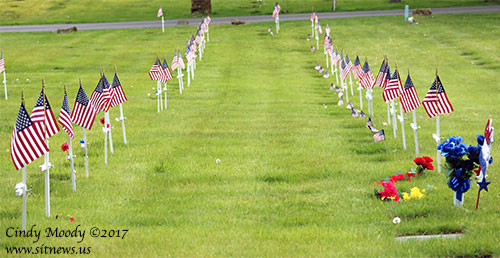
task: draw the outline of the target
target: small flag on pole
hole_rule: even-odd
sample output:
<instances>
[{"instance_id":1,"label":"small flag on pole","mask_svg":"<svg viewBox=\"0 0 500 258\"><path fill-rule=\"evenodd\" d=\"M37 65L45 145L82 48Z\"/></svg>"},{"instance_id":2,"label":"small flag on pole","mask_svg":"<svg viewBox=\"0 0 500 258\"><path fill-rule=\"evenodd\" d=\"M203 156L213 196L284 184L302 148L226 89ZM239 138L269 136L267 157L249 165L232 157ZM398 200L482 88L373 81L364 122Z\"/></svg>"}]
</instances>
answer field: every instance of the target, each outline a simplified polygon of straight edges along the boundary
<instances>
[{"instance_id":1,"label":"small flag on pole","mask_svg":"<svg viewBox=\"0 0 500 258\"><path fill-rule=\"evenodd\" d=\"M56 134L59 130L57 123L47 98L45 94L45 109L44 106L44 94L43 90L42 90L33 110L31 114L30 118L34 126L37 127L39 131L46 133L46 138L49 138Z\"/></svg>"},{"instance_id":2,"label":"small flag on pole","mask_svg":"<svg viewBox=\"0 0 500 258\"><path fill-rule=\"evenodd\" d=\"M420 106L420 101L415 88L409 74L408 74L400 100L401 103L405 113L407 113L413 110L414 110Z\"/></svg>"},{"instance_id":3,"label":"small flag on pole","mask_svg":"<svg viewBox=\"0 0 500 258\"><path fill-rule=\"evenodd\" d=\"M387 76L387 64L385 59L384 59L379 70L376 81L375 80L375 85L381 86L382 88L382 82L386 80ZM389 72L390 74L390 69Z\"/></svg>"},{"instance_id":4,"label":"small flag on pole","mask_svg":"<svg viewBox=\"0 0 500 258\"><path fill-rule=\"evenodd\" d=\"M5 70L5 65L3 55L3 53L1 53L0 56L0 72L6 71Z\"/></svg>"},{"instance_id":5,"label":"small flag on pole","mask_svg":"<svg viewBox=\"0 0 500 258\"><path fill-rule=\"evenodd\" d=\"M437 76L430 88L422 103L429 117L431 118L440 114L445 114L453 112L453 108L449 100L440 80L438 76Z\"/></svg>"},{"instance_id":6,"label":"small flag on pole","mask_svg":"<svg viewBox=\"0 0 500 258\"><path fill-rule=\"evenodd\" d=\"M375 142L379 142L385 140L385 137L384 130L382 130L378 131L377 133L375 133L373 137Z\"/></svg>"},{"instance_id":7,"label":"small flag on pole","mask_svg":"<svg viewBox=\"0 0 500 258\"><path fill-rule=\"evenodd\" d=\"M163 14L162 7L160 7L158 11L157 16L158 18L162 16L163 16Z\"/></svg>"},{"instance_id":8,"label":"small flag on pole","mask_svg":"<svg viewBox=\"0 0 500 258\"><path fill-rule=\"evenodd\" d=\"M117 76L117 73L115 72L113 81L112 86L114 94L111 100L111 107L114 107L118 105L127 101L123 88Z\"/></svg>"},{"instance_id":9,"label":"small flag on pole","mask_svg":"<svg viewBox=\"0 0 500 258\"><path fill-rule=\"evenodd\" d=\"M152 81L153 80L159 81L161 77L161 74L159 68L159 59L156 59L155 63L153 65L149 71L149 75Z\"/></svg>"},{"instance_id":10,"label":"small flag on pole","mask_svg":"<svg viewBox=\"0 0 500 258\"><path fill-rule=\"evenodd\" d=\"M96 108L94 108L81 84L76 98L75 103L73 110L71 114L71 120L76 124L88 130L91 130L93 123L98 112Z\"/></svg>"},{"instance_id":11,"label":"small flag on pole","mask_svg":"<svg viewBox=\"0 0 500 258\"><path fill-rule=\"evenodd\" d=\"M67 96L67 95L65 91L63 102L58 120L58 121L62 126L63 130L67 132L68 135L72 138L74 138L74 134L70 112Z\"/></svg>"},{"instance_id":12,"label":"small flag on pole","mask_svg":"<svg viewBox=\"0 0 500 258\"><path fill-rule=\"evenodd\" d=\"M101 77L97 85L90 98L90 102L91 102L93 107L96 109L97 113L98 113L102 110L106 103L106 98L104 95L104 89L103 82L103 78Z\"/></svg>"},{"instance_id":13,"label":"small flag on pole","mask_svg":"<svg viewBox=\"0 0 500 258\"><path fill-rule=\"evenodd\" d=\"M162 81L162 83L166 83L169 80L173 78L171 71L165 59L164 60L162 64L162 67L164 76L162 77L164 77L164 81Z\"/></svg>"},{"instance_id":14,"label":"small flag on pole","mask_svg":"<svg viewBox=\"0 0 500 258\"><path fill-rule=\"evenodd\" d=\"M280 5L276 2L276 3L273 10L272 18L276 18L278 16L281 9Z\"/></svg>"},{"instance_id":15,"label":"small flag on pole","mask_svg":"<svg viewBox=\"0 0 500 258\"><path fill-rule=\"evenodd\" d=\"M402 87L401 82L399 78L399 74L397 69L396 69L392 77L388 80L383 92L383 98L385 102L396 99L396 98L401 96L402 92Z\"/></svg>"},{"instance_id":16,"label":"small flag on pole","mask_svg":"<svg viewBox=\"0 0 500 258\"><path fill-rule=\"evenodd\" d=\"M18 115L11 140L10 151L12 160L15 167L18 170L24 167L28 164L37 159L49 151L49 150L44 141L43 131L40 131L33 123L25 108L24 103L21 103L20 109Z\"/></svg>"},{"instance_id":17,"label":"small flag on pole","mask_svg":"<svg viewBox=\"0 0 500 258\"><path fill-rule=\"evenodd\" d=\"M370 89L373 88L375 80L369 66L367 61L366 60L363 66L363 71L361 80L361 84L365 89L370 88Z\"/></svg>"}]
</instances>

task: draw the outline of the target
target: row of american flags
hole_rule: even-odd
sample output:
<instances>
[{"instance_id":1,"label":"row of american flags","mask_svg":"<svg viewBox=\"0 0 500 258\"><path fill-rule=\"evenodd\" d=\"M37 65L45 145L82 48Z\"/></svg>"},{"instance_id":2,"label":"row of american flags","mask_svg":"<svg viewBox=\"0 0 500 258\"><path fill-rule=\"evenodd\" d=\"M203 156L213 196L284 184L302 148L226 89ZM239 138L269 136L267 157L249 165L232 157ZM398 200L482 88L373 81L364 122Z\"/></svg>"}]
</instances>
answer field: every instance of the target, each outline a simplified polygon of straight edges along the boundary
<instances>
[{"instance_id":1,"label":"row of american flags","mask_svg":"<svg viewBox=\"0 0 500 258\"><path fill-rule=\"evenodd\" d=\"M405 114L419 107L421 103L424 107L429 117L431 118L440 114L445 114L453 112L453 108L449 100L439 77L437 74L431 86L422 102L420 101L409 72L406 78L405 84L403 85L397 67L392 74L388 61L385 58L383 61L376 79L372 73L367 59L362 66L358 55L353 64L347 54L345 58L342 50L339 55L338 50L334 50L332 40L326 33L324 42L325 48L332 57L332 65L338 66L341 80L346 81L348 75L351 71L355 79L358 79L361 85L365 89L373 89L376 85L383 89L382 97L385 102L399 98L400 102L404 109Z\"/></svg>"},{"instance_id":2,"label":"row of american flags","mask_svg":"<svg viewBox=\"0 0 500 258\"><path fill-rule=\"evenodd\" d=\"M80 83L79 89L75 100L72 113L69 106L67 92L65 91L59 116L57 121L47 98L44 86L41 92L30 115L28 113L23 99L19 110L11 140L10 152L13 163L16 169L19 170L40 157L50 150L47 146L45 140L53 136L60 131L59 123L65 132L72 138L74 138L74 134L73 123L91 131L96 115L101 111L107 112L112 107L119 105L127 100L121 84L116 73L115 74L111 85L105 75L102 75L95 89L89 98L85 91Z\"/></svg>"}]
</instances>

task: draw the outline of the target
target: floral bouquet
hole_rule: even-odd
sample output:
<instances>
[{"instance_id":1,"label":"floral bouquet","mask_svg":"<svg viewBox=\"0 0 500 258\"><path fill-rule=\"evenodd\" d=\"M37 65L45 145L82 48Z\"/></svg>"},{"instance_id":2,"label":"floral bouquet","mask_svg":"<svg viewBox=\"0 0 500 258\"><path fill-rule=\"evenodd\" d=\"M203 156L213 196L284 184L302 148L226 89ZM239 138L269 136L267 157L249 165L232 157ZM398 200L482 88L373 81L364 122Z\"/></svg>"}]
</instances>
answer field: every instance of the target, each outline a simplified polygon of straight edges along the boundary
<instances>
[{"instance_id":1,"label":"floral bouquet","mask_svg":"<svg viewBox=\"0 0 500 258\"><path fill-rule=\"evenodd\" d=\"M415 174L420 175L423 173L427 170L433 170L434 168L432 162L433 162L432 158L431 158L427 156L422 156L424 157L417 157L413 160L417 166L417 168L416 169L412 169L412 172L417 173Z\"/></svg>"},{"instance_id":2,"label":"floral bouquet","mask_svg":"<svg viewBox=\"0 0 500 258\"><path fill-rule=\"evenodd\" d=\"M463 196L470 188L470 179L475 172L479 167L479 157L484 140L484 136L480 135L477 135L478 146L470 145L468 146L464 143L462 143L463 139L462 137L450 137L445 141L439 144L437 148L446 159L445 167L446 171L445 175L448 179L448 185L455 193L454 206L463 206ZM493 161L490 158L490 163Z\"/></svg>"}]
</instances>

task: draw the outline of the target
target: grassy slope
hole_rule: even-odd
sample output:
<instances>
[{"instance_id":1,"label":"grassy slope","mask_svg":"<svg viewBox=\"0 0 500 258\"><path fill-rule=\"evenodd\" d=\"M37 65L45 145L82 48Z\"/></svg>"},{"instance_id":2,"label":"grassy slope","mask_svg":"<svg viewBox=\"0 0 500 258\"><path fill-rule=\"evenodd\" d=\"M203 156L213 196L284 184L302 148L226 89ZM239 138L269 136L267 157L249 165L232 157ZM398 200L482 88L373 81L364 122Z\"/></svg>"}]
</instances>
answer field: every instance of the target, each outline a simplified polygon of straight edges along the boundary
<instances>
[{"instance_id":1,"label":"grassy slope","mask_svg":"<svg viewBox=\"0 0 500 258\"><path fill-rule=\"evenodd\" d=\"M148 20L154 20L159 6L163 6L164 13L167 19L184 18L190 18L190 1L162 0L152 0L147 2L134 0L33 0L26 1L11 0L0 1L0 25L27 24L68 23ZM212 0L212 6L213 16L217 17L243 15L271 15L274 1L265 1L261 8L257 1L229 0ZM388 9L399 9L404 8L404 3L391 3L387 0L337 0L337 11ZM332 11L332 1L320 0L303 1L299 0L280 1L281 8L291 13L307 13L314 9L319 12L327 12ZM467 6L491 4L499 3L486 3L481 0L443 0L439 1L425 0L408 0L411 8L445 7L456 6Z\"/></svg>"},{"instance_id":2,"label":"grassy slope","mask_svg":"<svg viewBox=\"0 0 500 258\"><path fill-rule=\"evenodd\" d=\"M143 255L213 256L218 255L271 256L361 256L500 255L498 247L500 224L496 216L500 211L496 203L500 197L498 167L495 162L490 171L491 190L482 194L480 211L471 212L475 201L475 186L465 195L465 210L452 207L452 191L447 188L445 177L434 172L408 183L397 183L398 190L408 190L414 186L434 185L424 200L395 204L378 202L373 196L373 186L363 183L383 179L399 170L408 171L412 166L412 133L407 125L408 152L401 150L400 138L393 140L391 130L387 127L387 141L375 145L364 124L365 119L352 119L347 109L336 106L336 98L328 88L330 83L311 68L325 57L318 52L311 54L305 36L309 31L309 23L305 22L282 22L280 36L272 38L265 32L268 24L211 27L211 41L197 70L195 83L180 96L175 82L169 87L169 111L157 115L155 99L147 96L155 85L146 74L156 55L167 55L169 63L174 49L181 46L195 27L175 27L164 35L155 30L129 30L93 31L62 35L51 33L3 34L0 41L6 53L10 94L9 102L1 101L0 118L0 162L2 182L0 189L0 232L5 232L7 226L20 226L21 200L14 197L13 186L21 180L20 172L14 170L7 150L19 103L21 87L25 89L27 108L31 109L40 89L40 77L46 77L49 99L57 114L62 98L62 85L68 84L71 104L76 94L78 77L82 77L86 91L90 93L97 82L99 69L104 66L110 78L113 64L117 64L129 101L124 105L129 145L123 146L119 125L114 123L115 152L108 166L103 165L103 139L98 122L88 136L90 143L90 179L83 178L82 152L77 149L78 192L72 193L68 166L59 147L67 139L62 132L51 139L52 185L52 214L74 215L76 223L44 217L43 175L36 169L41 160L28 167L28 183L35 193L28 198L28 222L40 229L49 226L70 229L77 223L87 230L86 240L78 245L74 239L42 239L37 245L25 240L1 238L0 248L13 245L46 246L91 246L93 254L122 256ZM498 14L486 15L453 15L424 18L418 26L403 25L398 17L386 17L329 21L338 47L368 59L374 71L378 70L383 54L387 54L392 63L397 62L404 77L409 66L421 99L432 82L435 67L439 68L441 78L456 111L442 118L442 136L461 135L472 144L476 133L482 131L487 117L498 121L498 61ZM467 237L455 241L435 240L401 244L393 242L394 230L391 220L394 215L402 218L397 234L432 233L465 230ZM419 111L421 153L435 157L435 150L431 135L435 129L434 119L428 119L422 107ZM130 229L126 239L91 239L87 232L93 225L109 229ZM378 129L385 120L385 108L377 88L374 123ZM498 161L499 146L495 143L492 156ZM81 139L82 133L78 126L75 139ZM111 118L118 117L118 110L112 109Z\"/></svg>"}]
</instances>

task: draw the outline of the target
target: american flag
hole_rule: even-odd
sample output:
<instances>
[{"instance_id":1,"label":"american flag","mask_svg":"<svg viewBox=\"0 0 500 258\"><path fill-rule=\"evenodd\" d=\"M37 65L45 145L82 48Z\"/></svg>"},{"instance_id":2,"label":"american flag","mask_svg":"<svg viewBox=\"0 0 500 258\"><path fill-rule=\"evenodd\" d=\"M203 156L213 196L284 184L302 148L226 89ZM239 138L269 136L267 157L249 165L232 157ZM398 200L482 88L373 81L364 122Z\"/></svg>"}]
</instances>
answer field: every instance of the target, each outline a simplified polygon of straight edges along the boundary
<instances>
[{"instance_id":1,"label":"american flag","mask_svg":"<svg viewBox=\"0 0 500 258\"><path fill-rule=\"evenodd\" d=\"M369 116L367 123L366 122L366 127L369 128L371 126L373 126L373 123L370 117Z\"/></svg>"},{"instance_id":2,"label":"american flag","mask_svg":"<svg viewBox=\"0 0 500 258\"><path fill-rule=\"evenodd\" d=\"M103 90L104 106L103 104L102 109L104 112L108 112L110 107L112 103L111 102L114 97L115 94L114 89L110 84L103 72L102 79Z\"/></svg>"},{"instance_id":3,"label":"american flag","mask_svg":"<svg viewBox=\"0 0 500 258\"><path fill-rule=\"evenodd\" d=\"M104 93L103 77L101 77L97 85L90 98L90 102L91 102L93 106L96 110L98 114L104 107L107 101L107 97Z\"/></svg>"},{"instance_id":4,"label":"american flag","mask_svg":"<svg viewBox=\"0 0 500 258\"><path fill-rule=\"evenodd\" d=\"M325 34L329 36L327 37L330 37L331 31L328 24L326 24L325 29Z\"/></svg>"},{"instance_id":5,"label":"american flag","mask_svg":"<svg viewBox=\"0 0 500 258\"><path fill-rule=\"evenodd\" d=\"M352 117L358 117L359 114L357 110L353 107L351 108L352 114L351 112Z\"/></svg>"},{"instance_id":6,"label":"american flag","mask_svg":"<svg viewBox=\"0 0 500 258\"><path fill-rule=\"evenodd\" d=\"M161 74L159 68L159 59L156 59L155 63L154 63L149 71L149 75L152 81L153 80L159 81L161 78Z\"/></svg>"},{"instance_id":7,"label":"american flag","mask_svg":"<svg viewBox=\"0 0 500 258\"><path fill-rule=\"evenodd\" d=\"M207 34L208 28L207 30L207 25L205 19L203 19L201 24L200 25L200 29L201 33L205 34L206 32Z\"/></svg>"},{"instance_id":8,"label":"american flag","mask_svg":"<svg viewBox=\"0 0 500 258\"><path fill-rule=\"evenodd\" d=\"M344 104L343 98L341 96L339 101L338 102L339 107L340 106Z\"/></svg>"},{"instance_id":9,"label":"american flag","mask_svg":"<svg viewBox=\"0 0 500 258\"><path fill-rule=\"evenodd\" d=\"M480 187L479 192L483 189L488 191L487 186L490 183L485 181L486 174L491 158L491 145L493 141L493 135L494 129L491 125L492 123L492 119L488 119L485 129L484 134L484 140L479 156L479 161L481 170L477 174L476 178L478 179L477 183L478 183Z\"/></svg>"},{"instance_id":10,"label":"american flag","mask_svg":"<svg viewBox=\"0 0 500 258\"><path fill-rule=\"evenodd\" d=\"M185 65L183 59L183 58L180 53L180 52L179 50L178 57L178 64L181 69L185 69Z\"/></svg>"},{"instance_id":11,"label":"american flag","mask_svg":"<svg viewBox=\"0 0 500 258\"><path fill-rule=\"evenodd\" d=\"M171 64L171 66L172 70L176 70L179 66L180 68L179 59L177 55L177 53L175 50L174 54Z\"/></svg>"},{"instance_id":12,"label":"american flag","mask_svg":"<svg viewBox=\"0 0 500 258\"><path fill-rule=\"evenodd\" d=\"M68 135L72 138L74 138L74 133L72 123L69 106L67 97L67 93L65 91L63 102L58 120L58 121L62 126L63 130L67 132Z\"/></svg>"},{"instance_id":13,"label":"american flag","mask_svg":"<svg viewBox=\"0 0 500 258\"><path fill-rule=\"evenodd\" d=\"M45 108L44 105L44 94L43 89L33 109L30 118L35 127L37 127L39 131L44 132L47 138L51 137L56 134L59 130L57 123L47 98L45 94Z\"/></svg>"},{"instance_id":14,"label":"american flag","mask_svg":"<svg viewBox=\"0 0 500 258\"><path fill-rule=\"evenodd\" d=\"M163 16L162 7L160 7L158 11L157 16L158 18L162 16Z\"/></svg>"},{"instance_id":15,"label":"american flag","mask_svg":"<svg viewBox=\"0 0 500 258\"><path fill-rule=\"evenodd\" d=\"M281 9L280 5L279 5L277 1L274 7L272 17L275 18L278 16Z\"/></svg>"},{"instance_id":16,"label":"american flag","mask_svg":"<svg viewBox=\"0 0 500 258\"><path fill-rule=\"evenodd\" d=\"M38 127L34 126L32 121L25 108L24 103L21 103L20 109L16 121L11 140L10 149L11 156L14 166L18 170L40 157L44 154L49 151L47 146L44 141L45 137L43 136L43 132L38 129Z\"/></svg>"},{"instance_id":17,"label":"american flag","mask_svg":"<svg viewBox=\"0 0 500 258\"><path fill-rule=\"evenodd\" d=\"M446 93L438 76L437 76L430 88L422 103L426 111L430 118L431 118L439 114L445 114L453 112L453 107L449 101Z\"/></svg>"},{"instance_id":18,"label":"american flag","mask_svg":"<svg viewBox=\"0 0 500 258\"><path fill-rule=\"evenodd\" d=\"M344 59L341 59L340 72L342 82L343 81L345 81L347 76L349 72L349 68Z\"/></svg>"},{"instance_id":19,"label":"american flag","mask_svg":"<svg viewBox=\"0 0 500 258\"><path fill-rule=\"evenodd\" d=\"M390 64L386 63L384 71L382 75L381 76L381 83L379 85L380 87L385 88L390 80L392 79L390 66L388 65ZM379 79L377 76L377 80ZM380 76L380 73L379 74Z\"/></svg>"},{"instance_id":20,"label":"american flag","mask_svg":"<svg viewBox=\"0 0 500 258\"><path fill-rule=\"evenodd\" d=\"M386 59L384 59L379 70L376 81L375 80L375 85L381 86L382 88L382 82L386 79L387 75L386 68L387 68L387 64L385 60Z\"/></svg>"},{"instance_id":21,"label":"american flag","mask_svg":"<svg viewBox=\"0 0 500 258\"><path fill-rule=\"evenodd\" d=\"M362 69L358 55L355 60L354 65L352 69L353 74L357 79L361 79L362 71Z\"/></svg>"},{"instance_id":22,"label":"american flag","mask_svg":"<svg viewBox=\"0 0 500 258\"><path fill-rule=\"evenodd\" d=\"M165 82L162 83L165 83L169 80L173 78L171 71L165 59L164 60L162 66L164 72L165 78Z\"/></svg>"},{"instance_id":23,"label":"american flag","mask_svg":"<svg viewBox=\"0 0 500 258\"><path fill-rule=\"evenodd\" d=\"M385 137L384 130L382 130L378 131L376 134L375 133L373 137L375 142L379 142L385 140Z\"/></svg>"},{"instance_id":24,"label":"american flag","mask_svg":"<svg viewBox=\"0 0 500 258\"><path fill-rule=\"evenodd\" d=\"M370 69L367 61L366 60L363 66L363 71L361 77L361 83L362 87L366 89L369 88L373 88L375 79L374 78L372 73Z\"/></svg>"},{"instance_id":25,"label":"american flag","mask_svg":"<svg viewBox=\"0 0 500 258\"><path fill-rule=\"evenodd\" d=\"M338 50L335 50L334 54L333 52L333 58L332 62L336 67L337 65L337 61L338 63L341 59L339 53L338 55Z\"/></svg>"},{"instance_id":26,"label":"american flag","mask_svg":"<svg viewBox=\"0 0 500 258\"><path fill-rule=\"evenodd\" d=\"M186 49L185 55L184 55L188 63L190 63L195 57L193 50L192 52L190 47L189 45Z\"/></svg>"},{"instance_id":27,"label":"american flag","mask_svg":"<svg viewBox=\"0 0 500 258\"><path fill-rule=\"evenodd\" d=\"M195 39L195 42L198 44L202 44L203 40L203 36L202 38L200 29L198 29Z\"/></svg>"},{"instance_id":28,"label":"american flag","mask_svg":"<svg viewBox=\"0 0 500 258\"><path fill-rule=\"evenodd\" d=\"M98 112L97 110L90 101L86 93L81 85L80 86L71 116L71 120L76 124L88 130L91 130L95 117Z\"/></svg>"},{"instance_id":29,"label":"american flag","mask_svg":"<svg viewBox=\"0 0 500 258\"><path fill-rule=\"evenodd\" d=\"M316 23L316 28L319 34L322 34L323 33L322 30L321 26L319 22Z\"/></svg>"},{"instance_id":30,"label":"american flag","mask_svg":"<svg viewBox=\"0 0 500 258\"><path fill-rule=\"evenodd\" d=\"M318 21L318 17L317 17L315 12L312 12L310 20L312 21L310 22L314 22L317 23Z\"/></svg>"},{"instance_id":31,"label":"american flag","mask_svg":"<svg viewBox=\"0 0 500 258\"><path fill-rule=\"evenodd\" d=\"M209 14L207 14L204 20L205 20L205 22L208 26L211 22L211 18L207 15Z\"/></svg>"},{"instance_id":32,"label":"american flag","mask_svg":"<svg viewBox=\"0 0 500 258\"><path fill-rule=\"evenodd\" d=\"M115 72L113 81L112 85L114 93L114 94L111 100L111 107L114 107L118 105L127 101L123 88L117 76L117 73Z\"/></svg>"},{"instance_id":33,"label":"american flag","mask_svg":"<svg viewBox=\"0 0 500 258\"><path fill-rule=\"evenodd\" d=\"M0 56L0 72L6 71L5 70L5 65L3 57L3 53L1 53Z\"/></svg>"},{"instance_id":34,"label":"american flag","mask_svg":"<svg viewBox=\"0 0 500 258\"><path fill-rule=\"evenodd\" d=\"M420 106L420 101L419 99L415 88L409 74L408 74L400 101L405 113L407 113L413 110L414 110Z\"/></svg>"},{"instance_id":35,"label":"american flag","mask_svg":"<svg viewBox=\"0 0 500 258\"><path fill-rule=\"evenodd\" d=\"M387 85L384 89L383 94L383 98L385 102L395 99L401 96L402 92L402 86L398 70L396 69L394 73L390 79L388 81Z\"/></svg>"}]
</instances>

